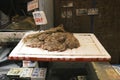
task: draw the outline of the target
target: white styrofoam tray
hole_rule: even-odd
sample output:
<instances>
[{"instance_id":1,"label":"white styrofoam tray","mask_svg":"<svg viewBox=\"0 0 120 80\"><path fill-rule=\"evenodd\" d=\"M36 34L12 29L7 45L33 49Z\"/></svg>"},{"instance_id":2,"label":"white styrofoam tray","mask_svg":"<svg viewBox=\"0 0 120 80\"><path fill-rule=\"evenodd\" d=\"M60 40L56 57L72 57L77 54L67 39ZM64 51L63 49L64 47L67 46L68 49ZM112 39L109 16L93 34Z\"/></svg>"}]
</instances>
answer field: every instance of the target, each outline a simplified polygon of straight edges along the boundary
<instances>
[{"instance_id":1,"label":"white styrofoam tray","mask_svg":"<svg viewBox=\"0 0 120 80\"><path fill-rule=\"evenodd\" d=\"M38 48L35 48L27 47L23 41L23 39L21 39L21 40L18 44L13 50L10 54L9 57L9 59L20 60L33 60L48 61L110 61L111 57L105 49L98 40L94 34L88 33L74 33L74 36L79 40L80 46L79 48L71 49L67 49L66 51L60 52L56 51L52 51L52 52ZM23 38L27 35L35 32L29 32L28 34L27 32Z\"/></svg>"}]
</instances>

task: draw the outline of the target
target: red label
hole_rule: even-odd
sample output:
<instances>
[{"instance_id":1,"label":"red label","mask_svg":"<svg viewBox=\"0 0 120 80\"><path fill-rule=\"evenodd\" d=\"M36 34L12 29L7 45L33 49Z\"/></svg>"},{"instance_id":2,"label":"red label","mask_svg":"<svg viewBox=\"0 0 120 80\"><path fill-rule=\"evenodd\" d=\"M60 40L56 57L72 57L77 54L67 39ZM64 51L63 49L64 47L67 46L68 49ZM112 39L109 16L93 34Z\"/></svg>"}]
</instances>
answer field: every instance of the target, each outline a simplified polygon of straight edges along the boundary
<instances>
[{"instance_id":1,"label":"red label","mask_svg":"<svg viewBox=\"0 0 120 80\"><path fill-rule=\"evenodd\" d=\"M43 22L43 18L35 18L35 22L41 22L39 23Z\"/></svg>"}]
</instances>

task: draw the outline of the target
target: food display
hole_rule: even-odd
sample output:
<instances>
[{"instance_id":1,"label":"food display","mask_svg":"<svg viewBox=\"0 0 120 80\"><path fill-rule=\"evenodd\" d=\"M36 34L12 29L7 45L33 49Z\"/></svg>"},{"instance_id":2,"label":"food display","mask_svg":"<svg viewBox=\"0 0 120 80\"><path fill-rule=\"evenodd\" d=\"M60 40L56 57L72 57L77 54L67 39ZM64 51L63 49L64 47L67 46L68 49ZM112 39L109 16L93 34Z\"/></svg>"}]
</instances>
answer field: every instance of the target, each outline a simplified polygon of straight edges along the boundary
<instances>
[{"instance_id":1,"label":"food display","mask_svg":"<svg viewBox=\"0 0 120 80\"><path fill-rule=\"evenodd\" d=\"M65 30L59 26L60 27L53 28L49 30L47 30L43 32L33 31L27 32L21 40L17 45L11 52L9 56L9 59L12 60L16 60L39 61L109 61L111 60L111 56L109 54L100 43L94 34L88 33L73 33L73 34L62 30ZM62 33L69 35L70 36L61 36ZM57 35L58 34L60 35L53 37L53 35ZM58 32L53 32L56 31ZM45 35L46 34L48 35ZM61 37L58 37L59 36Z\"/></svg>"},{"instance_id":2,"label":"food display","mask_svg":"<svg viewBox=\"0 0 120 80\"><path fill-rule=\"evenodd\" d=\"M41 48L45 50L52 51L59 51L61 52L67 50L65 49L70 49L77 48L81 45L80 44L76 37L73 37L75 36L71 33L64 30L63 25L59 25L58 27L52 28L48 30L46 30L43 32L39 32L27 35L23 40L23 41L26 45L28 47L37 48Z\"/></svg>"},{"instance_id":3,"label":"food display","mask_svg":"<svg viewBox=\"0 0 120 80\"><path fill-rule=\"evenodd\" d=\"M109 54L104 48L95 35L91 33L72 33L65 31L63 25L59 25L58 27L52 28L48 30L42 31L34 31L26 32L25 34L20 41L16 46L11 52L9 56L9 59L12 60L19 60L36 61L109 61L111 60L111 56Z\"/></svg>"}]
</instances>

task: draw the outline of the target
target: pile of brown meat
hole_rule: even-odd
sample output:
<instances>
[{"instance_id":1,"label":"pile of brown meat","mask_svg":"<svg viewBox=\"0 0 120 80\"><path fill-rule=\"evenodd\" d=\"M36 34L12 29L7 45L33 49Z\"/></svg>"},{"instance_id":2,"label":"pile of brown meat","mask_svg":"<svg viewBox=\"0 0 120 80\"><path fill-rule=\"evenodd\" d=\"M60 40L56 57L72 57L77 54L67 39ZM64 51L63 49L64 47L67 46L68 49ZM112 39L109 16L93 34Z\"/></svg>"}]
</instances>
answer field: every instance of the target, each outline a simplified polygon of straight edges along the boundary
<instances>
[{"instance_id":1,"label":"pile of brown meat","mask_svg":"<svg viewBox=\"0 0 120 80\"><path fill-rule=\"evenodd\" d=\"M79 41L74 37L72 33L66 32L63 27L64 26L57 26L59 27L48 29L50 30L46 30L43 32L39 32L34 34L30 34L23 39L23 40L27 46L34 48L41 48L45 50L52 51L61 51L59 52L64 51L67 49L79 48L78 47L80 46Z\"/></svg>"}]
</instances>

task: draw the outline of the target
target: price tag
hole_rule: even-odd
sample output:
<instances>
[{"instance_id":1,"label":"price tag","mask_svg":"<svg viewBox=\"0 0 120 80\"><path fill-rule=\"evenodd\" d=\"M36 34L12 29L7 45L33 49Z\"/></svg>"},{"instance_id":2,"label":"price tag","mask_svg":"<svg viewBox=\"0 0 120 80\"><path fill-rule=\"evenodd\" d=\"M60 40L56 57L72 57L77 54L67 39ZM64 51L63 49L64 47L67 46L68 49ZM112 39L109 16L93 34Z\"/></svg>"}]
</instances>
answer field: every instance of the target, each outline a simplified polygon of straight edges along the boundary
<instances>
[{"instance_id":1,"label":"price tag","mask_svg":"<svg viewBox=\"0 0 120 80\"><path fill-rule=\"evenodd\" d=\"M36 25L43 25L47 24L47 21L44 11L37 11L33 12L33 17Z\"/></svg>"}]
</instances>

